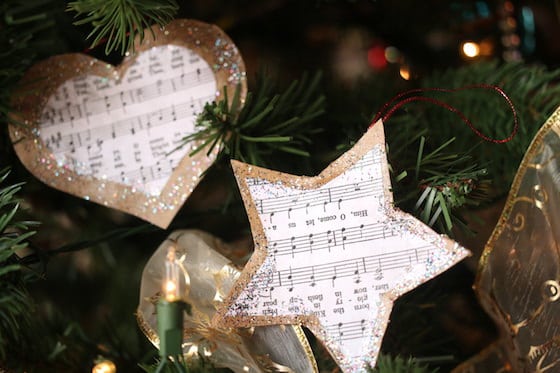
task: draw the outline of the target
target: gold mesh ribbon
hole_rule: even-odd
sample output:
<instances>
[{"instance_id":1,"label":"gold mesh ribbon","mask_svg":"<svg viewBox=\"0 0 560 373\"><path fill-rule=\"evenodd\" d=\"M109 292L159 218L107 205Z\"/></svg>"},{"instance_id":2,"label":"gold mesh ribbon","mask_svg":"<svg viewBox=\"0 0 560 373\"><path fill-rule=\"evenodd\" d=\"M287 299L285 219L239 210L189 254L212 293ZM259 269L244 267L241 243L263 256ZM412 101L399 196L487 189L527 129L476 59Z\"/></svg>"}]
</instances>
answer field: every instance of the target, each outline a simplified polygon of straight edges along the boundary
<instances>
[{"instance_id":1,"label":"gold mesh ribbon","mask_svg":"<svg viewBox=\"0 0 560 373\"><path fill-rule=\"evenodd\" d=\"M156 304L159 298L163 279L165 258L170 245L175 245L177 257L184 258L181 262L182 269L190 280L188 295L185 301L190 307L190 312L185 314L184 327L183 352L187 358L205 358L217 367L225 367L237 372L295 372L299 373L318 372L309 344L300 326L270 326L247 329L229 328L213 328L210 323L217 307L229 292L240 272L224 257L214 249L225 247L221 241L207 233L195 230L174 231L169 237L156 251L147 263L142 276L140 302L137 312L139 326L154 345L159 345L156 328L157 323Z\"/></svg>"},{"instance_id":2,"label":"gold mesh ribbon","mask_svg":"<svg viewBox=\"0 0 560 373\"><path fill-rule=\"evenodd\" d=\"M487 244L481 259L475 287L482 304L498 324L501 336L499 341L482 353L458 367L456 372L560 372L560 176L560 107L538 132L522 162L515 178L502 215Z\"/></svg>"}]
</instances>

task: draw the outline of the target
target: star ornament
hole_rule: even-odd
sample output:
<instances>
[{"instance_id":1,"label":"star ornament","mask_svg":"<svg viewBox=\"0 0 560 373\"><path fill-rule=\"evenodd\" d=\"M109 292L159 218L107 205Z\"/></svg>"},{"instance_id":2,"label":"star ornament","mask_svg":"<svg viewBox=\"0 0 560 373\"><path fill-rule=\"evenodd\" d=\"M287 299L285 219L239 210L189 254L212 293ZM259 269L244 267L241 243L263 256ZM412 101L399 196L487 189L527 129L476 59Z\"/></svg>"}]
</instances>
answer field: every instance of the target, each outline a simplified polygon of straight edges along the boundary
<instances>
[{"instance_id":1,"label":"star ornament","mask_svg":"<svg viewBox=\"0 0 560 373\"><path fill-rule=\"evenodd\" d=\"M311 330L324 344L344 372L363 372L369 364L374 367L394 300L404 293L444 271L467 256L469 252L447 237L439 235L414 217L394 208L385 149L383 125L379 120L352 148L315 177L296 176L232 161L233 167L248 214L255 244L255 251L214 320L216 323L239 327L276 324L301 324Z\"/></svg>"}]
</instances>

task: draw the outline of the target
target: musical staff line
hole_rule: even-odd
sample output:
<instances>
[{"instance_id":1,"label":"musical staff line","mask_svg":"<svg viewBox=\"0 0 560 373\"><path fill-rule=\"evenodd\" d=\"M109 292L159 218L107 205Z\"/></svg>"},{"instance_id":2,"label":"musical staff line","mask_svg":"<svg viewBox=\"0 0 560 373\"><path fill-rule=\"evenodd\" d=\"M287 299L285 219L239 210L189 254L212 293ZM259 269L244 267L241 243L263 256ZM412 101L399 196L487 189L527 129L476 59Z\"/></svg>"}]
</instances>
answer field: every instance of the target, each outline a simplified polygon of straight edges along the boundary
<instances>
[{"instance_id":1,"label":"musical staff line","mask_svg":"<svg viewBox=\"0 0 560 373\"><path fill-rule=\"evenodd\" d=\"M289 291L293 291L293 286L303 284L311 284L321 281L333 281L333 285L336 280L341 278L361 275L365 273L373 273L378 274L379 268L383 271L406 268L419 263L424 262L428 259L430 246L427 245L416 248L346 260L325 264L300 267L277 271L271 283L261 285L262 288L269 288L272 290L279 286L289 286Z\"/></svg>"},{"instance_id":2,"label":"musical staff line","mask_svg":"<svg viewBox=\"0 0 560 373\"><path fill-rule=\"evenodd\" d=\"M354 169L368 167L375 164L378 164L380 159L380 155L379 153L369 152L355 164L349 169L352 170Z\"/></svg>"},{"instance_id":3,"label":"musical staff line","mask_svg":"<svg viewBox=\"0 0 560 373\"><path fill-rule=\"evenodd\" d=\"M57 125L61 122L73 121L85 117L90 117L103 112L109 113L115 110L125 110L127 105L144 103L156 98L168 95L172 93L197 87L192 84L196 82L200 85L211 82L213 78L213 73L210 68L194 70L186 74L177 75L168 79L159 80L151 84L137 88L121 91L114 94L91 100L84 98L80 104L66 106L57 110L53 108L47 108L43 112L41 120L41 127L46 128ZM113 104L117 109L112 108Z\"/></svg>"},{"instance_id":4,"label":"musical staff line","mask_svg":"<svg viewBox=\"0 0 560 373\"><path fill-rule=\"evenodd\" d=\"M328 334L336 337L340 340L349 340L362 338L365 335L368 325L365 319L361 320L327 325L325 328Z\"/></svg>"},{"instance_id":5,"label":"musical staff line","mask_svg":"<svg viewBox=\"0 0 560 373\"><path fill-rule=\"evenodd\" d=\"M169 159L166 161L159 161L149 166L142 166L137 169L126 171L122 171L121 173L108 176L109 181L110 180L121 182L128 185L130 182L147 183L154 181L163 179L167 180L168 176L179 163L180 159Z\"/></svg>"},{"instance_id":6,"label":"musical staff line","mask_svg":"<svg viewBox=\"0 0 560 373\"><path fill-rule=\"evenodd\" d=\"M381 154L377 152L369 152L362 158L351 167L348 171L360 168L368 167L375 164L379 164L381 158ZM255 186L260 185L273 184L269 180L251 177L246 179L247 186Z\"/></svg>"},{"instance_id":7,"label":"musical staff line","mask_svg":"<svg viewBox=\"0 0 560 373\"><path fill-rule=\"evenodd\" d=\"M257 208L261 214L277 213L302 209L307 209L314 206L323 205L325 208L328 203L337 203L339 208L341 203L350 200L381 194L383 190L383 184L381 179L371 179L351 184L336 186L327 188L304 191L298 196L289 196L257 200Z\"/></svg>"},{"instance_id":8,"label":"musical staff line","mask_svg":"<svg viewBox=\"0 0 560 373\"><path fill-rule=\"evenodd\" d=\"M59 133L53 134L45 139L45 145L51 149L54 153L59 153L69 151L73 152L78 148L85 147L91 144L95 141L113 139L128 135L134 135L140 131L144 131L195 115L194 114L192 103L183 103L183 104L168 106L157 111L142 115L132 116L123 120L111 123L107 125L71 133L63 136ZM198 100L205 102L215 97L211 95Z\"/></svg>"},{"instance_id":9,"label":"musical staff line","mask_svg":"<svg viewBox=\"0 0 560 373\"><path fill-rule=\"evenodd\" d=\"M363 224L356 226L307 235L295 236L285 239L270 241L267 248L269 252L277 256L290 255L294 256L299 253L317 251L357 243L397 236L397 232L393 229L388 229L385 224Z\"/></svg>"}]
</instances>

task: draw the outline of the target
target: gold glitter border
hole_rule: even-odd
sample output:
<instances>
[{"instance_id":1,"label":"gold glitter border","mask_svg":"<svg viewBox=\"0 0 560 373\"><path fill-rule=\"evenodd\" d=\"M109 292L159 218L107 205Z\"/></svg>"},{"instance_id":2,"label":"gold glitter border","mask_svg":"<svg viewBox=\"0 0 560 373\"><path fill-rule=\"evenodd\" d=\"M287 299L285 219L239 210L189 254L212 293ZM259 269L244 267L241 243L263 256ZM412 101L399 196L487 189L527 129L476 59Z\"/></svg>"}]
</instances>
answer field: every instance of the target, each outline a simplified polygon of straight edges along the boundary
<instances>
[{"instance_id":1,"label":"gold glitter border","mask_svg":"<svg viewBox=\"0 0 560 373\"><path fill-rule=\"evenodd\" d=\"M379 121L348 151L342 155L328 166L317 176L298 176L267 169L233 160L231 162L234 172L247 213L253 235L255 250L232 289L218 309L212 321L217 325L223 325L227 327L248 327L256 325L289 324L304 325L317 334L322 328L317 317L313 315L273 316L245 316L227 317L227 312L250 282L267 257L267 241L264 229L261 222L256 205L251 196L247 182L247 178L254 178L266 180L272 183L279 182L290 188L306 190L317 189L340 175L355 164L377 144L385 146L382 121ZM392 203L392 194L390 190L390 181L388 173L383 173L383 192L388 203Z\"/></svg>"},{"instance_id":2,"label":"gold glitter border","mask_svg":"<svg viewBox=\"0 0 560 373\"><path fill-rule=\"evenodd\" d=\"M379 319L374 322L369 351L376 356L379 351L383 335L388 323L394 299L440 273L470 254L447 237L436 233L420 221L394 207L389 170L385 149L385 140L382 120L373 125L356 144L339 158L333 162L318 175L313 177L297 176L254 166L236 161L231 162L248 215L255 245L255 251L232 289L213 318L213 323L230 327L245 327L257 325L286 324L305 325L327 346L334 359L344 367L350 364L342 353L330 343L328 337L317 316L312 315L250 316L228 316L227 311L233 306L243 290L247 287L267 257L267 239L257 209L249 190L247 179L253 178L265 180L271 183L280 183L295 189L317 189L345 172L376 146L382 146L383 154L381 162L384 202L388 218L397 220L402 219L408 222L407 229L415 232L436 247L446 251L449 256L449 266L438 266L436 273L414 281L407 281L400 286L380 295ZM369 356L372 362L376 357Z\"/></svg>"},{"instance_id":3,"label":"gold glitter border","mask_svg":"<svg viewBox=\"0 0 560 373\"><path fill-rule=\"evenodd\" d=\"M115 80L119 80L142 52L157 46L173 45L186 48L194 52L206 61L214 73L217 84L216 90L221 96L224 86L231 97L234 93L238 83L241 85L240 97L244 101L247 91L244 62L232 41L223 31L216 26L193 20L178 19L171 22L163 29L156 25L143 32L147 36L141 44L138 37L135 42L134 54L128 53L120 66L116 67L84 54L66 54L52 57L33 66L25 75L19 85L19 89L12 97L12 107L14 111L10 115L9 133L17 155L28 170L47 185L82 198L129 213L148 221L162 228L166 228L200 180L201 172L192 169L191 162L197 162L205 169L211 166L217 154L216 150L208 157L205 150L200 151L193 158L186 154L171 175L159 196L151 196L136 190L131 186L79 174L75 171L58 165L51 152L36 133L40 130L39 125L40 115L50 96L65 82L83 74L94 75ZM224 59L222 55L224 48L229 48L229 57Z\"/></svg>"},{"instance_id":4,"label":"gold glitter border","mask_svg":"<svg viewBox=\"0 0 560 373\"><path fill-rule=\"evenodd\" d=\"M481 294L479 288L482 279L482 273L486 267L490 256L493 250L494 245L507 226L507 222L512 211L522 181L525 175L527 169L531 166L530 161L540 150L539 148L542 146L544 138L550 130L560 133L560 105L539 130L532 141L520 164L517 174L515 176L503 210L497 223L491 235L486 244L480 259L474 287L480 298Z\"/></svg>"},{"instance_id":5,"label":"gold glitter border","mask_svg":"<svg viewBox=\"0 0 560 373\"><path fill-rule=\"evenodd\" d=\"M303 350L304 350L305 354L309 361L314 373L318 373L319 372L316 360L311 347L303 329L300 325L290 325L293 329L293 330L302 346Z\"/></svg>"}]
</instances>

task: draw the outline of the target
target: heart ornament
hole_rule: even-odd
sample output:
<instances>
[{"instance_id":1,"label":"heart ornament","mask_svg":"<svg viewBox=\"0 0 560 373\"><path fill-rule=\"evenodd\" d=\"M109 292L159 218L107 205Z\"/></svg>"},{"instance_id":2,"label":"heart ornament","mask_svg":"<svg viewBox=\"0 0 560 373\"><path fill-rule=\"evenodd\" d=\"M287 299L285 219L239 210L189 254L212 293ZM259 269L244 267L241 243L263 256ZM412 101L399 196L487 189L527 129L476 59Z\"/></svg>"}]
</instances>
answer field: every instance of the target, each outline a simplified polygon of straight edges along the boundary
<instances>
[{"instance_id":1,"label":"heart ornament","mask_svg":"<svg viewBox=\"0 0 560 373\"><path fill-rule=\"evenodd\" d=\"M51 187L135 215L165 229L216 158L217 152L203 149L190 156L200 143L190 143L181 147L183 137L195 132L195 119L206 103L220 99L224 89L232 96L239 85L242 101L246 93L245 67L237 48L226 34L216 26L192 20L175 20L162 29L156 26L144 31L147 36L143 42L135 41L134 53L128 52L118 68L84 54L68 54L52 57L35 65L25 74L18 91L13 96L10 135L18 156L29 171Z\"/></svg>"}]
</instances>

